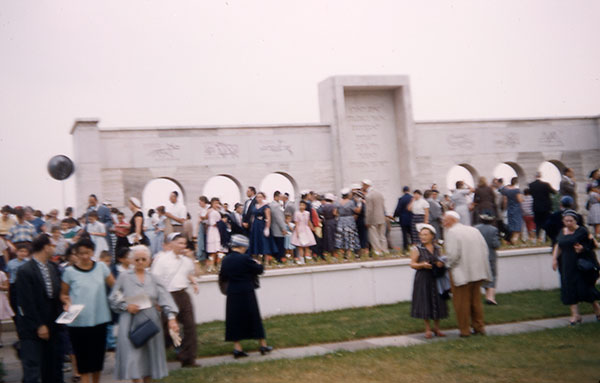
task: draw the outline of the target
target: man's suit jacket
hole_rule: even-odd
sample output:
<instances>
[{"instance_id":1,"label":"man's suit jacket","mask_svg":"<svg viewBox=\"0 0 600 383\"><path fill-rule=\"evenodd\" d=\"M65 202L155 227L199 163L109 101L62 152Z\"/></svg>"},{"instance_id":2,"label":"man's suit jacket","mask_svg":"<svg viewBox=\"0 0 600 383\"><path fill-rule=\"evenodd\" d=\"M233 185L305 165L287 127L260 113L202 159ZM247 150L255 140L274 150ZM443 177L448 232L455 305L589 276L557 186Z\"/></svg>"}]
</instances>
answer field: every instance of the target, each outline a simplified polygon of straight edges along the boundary
<instances>
[{"instance_id":1,"label":"man's suit jacket","mask_svg":"<svg viewBox=\"0 0 600 383\"><path fill-rule=\"evenodd\" d=\"M257 198L253 197L252 198L246 201L244 205L243 219L243 223L247 223L250 224L251 222L251 218L253 210L254 211L256 203L256 199Z\"/></svg>"},{"instance_id":2,"label":"man's suit jacket","mask_svg":"<svg viewBox=\"0 0 600 383\"><path fill-rule=\"evenodd\" d=\"M283 232L286 226L285 223L284 211L281 205L276 201L272 201L269 205L271 212L271 235L275 237L284 237Z\"/></svg>"},{"instance_id":3,"label":"man's suit jacket","mask_svg":"<svg viewBox=\"0 0 600 383\"><path fill-rule=\"evenodd\" d=\"M555 191L549 183L542 181L538 179L529 184L529 188L533 199L533 211L538 213L549 212L552 210L552 202L551 195L555 193Z\"/></svg>"},{"instance_id":4,"label":"man's suit jacket","mask_svg":"<svg viewBox=\"0 0 600 383\"><path fill-rule=\"evenodd\" d=\"M382 224L386 223L384 202L384 198L382 194L376 190L369 190L366 196L366 208L365 225L375 225Z\"/></svg>"},{"instance_id":5,"label":"man's suit jacket","mask_svg":"<svg viewBox=\"0 0 600 383\"><path fill-rule=\"evenodd\" d=\"M17 312L19 325L17 329L18 333L20 339L39 339L37 333L39 327L45 325L48 327L51 337L56 335L57 327L55 321L62 311L62 305L59 298L61 285L58 269L54 263L48 261L48 268L52 282L53 294L53 299L48 298L45 283L41 272L35 260L32 259L19 268L17 275L16 286L18 307Z\"/></svg>"},{"instance_id":6,"label":"man's suit jacket","mask_svg":"<svg viewBox=\"0 0 600 383\"><path fill-rule=\"evenodd\" d=\"M399 198L397 206L394 213L394 217L400 217L400 225L405 226L410 225L412 221L412 213L407 208L411 201L413 197L409 193L405 193L402 197Z\"/></svg>"}]
</instances>

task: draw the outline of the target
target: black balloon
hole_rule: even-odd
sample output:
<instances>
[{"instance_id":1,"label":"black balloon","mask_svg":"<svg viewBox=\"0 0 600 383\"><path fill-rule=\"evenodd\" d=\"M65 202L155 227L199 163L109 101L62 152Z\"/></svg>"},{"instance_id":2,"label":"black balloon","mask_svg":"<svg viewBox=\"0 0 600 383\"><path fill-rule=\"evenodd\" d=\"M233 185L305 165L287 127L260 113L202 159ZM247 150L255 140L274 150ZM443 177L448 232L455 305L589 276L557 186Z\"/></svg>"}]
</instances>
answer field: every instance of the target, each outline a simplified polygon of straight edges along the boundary
<instances>
[{"instance_id":1,"label":"black balloon","mask_svg":"<svg viewBox=\"0 0 600 383\"><path fill-rule=\"evenodd\" d=\"M58 155L53 157L49 160L47 168L49 173L53 178L58 180L62 180L66 179L72 175L74 171L74 165L72 161L67 157L63 155Z\"/></svg>"}]
</instances>

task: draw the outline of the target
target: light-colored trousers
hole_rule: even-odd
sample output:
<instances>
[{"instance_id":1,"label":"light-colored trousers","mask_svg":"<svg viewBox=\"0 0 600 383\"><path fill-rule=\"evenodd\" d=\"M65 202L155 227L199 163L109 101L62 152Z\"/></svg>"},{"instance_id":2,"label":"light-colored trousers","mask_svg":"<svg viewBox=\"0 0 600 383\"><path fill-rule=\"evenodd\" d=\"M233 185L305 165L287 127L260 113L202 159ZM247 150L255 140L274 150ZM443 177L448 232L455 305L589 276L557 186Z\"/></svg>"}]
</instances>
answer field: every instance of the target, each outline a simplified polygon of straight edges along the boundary
<instances>
[{"instance_id":1,"label":"light-colored trousers","mask_svg":"<svg viewBox=\"0 0 600 383\"><path fill-rule=\"evenodd\" d=\"M386 236L386 223L371 225L368 226L368 233L369 241L373 251L378 252L387 252L388 248Z\"/></svg>"}]
</instances>

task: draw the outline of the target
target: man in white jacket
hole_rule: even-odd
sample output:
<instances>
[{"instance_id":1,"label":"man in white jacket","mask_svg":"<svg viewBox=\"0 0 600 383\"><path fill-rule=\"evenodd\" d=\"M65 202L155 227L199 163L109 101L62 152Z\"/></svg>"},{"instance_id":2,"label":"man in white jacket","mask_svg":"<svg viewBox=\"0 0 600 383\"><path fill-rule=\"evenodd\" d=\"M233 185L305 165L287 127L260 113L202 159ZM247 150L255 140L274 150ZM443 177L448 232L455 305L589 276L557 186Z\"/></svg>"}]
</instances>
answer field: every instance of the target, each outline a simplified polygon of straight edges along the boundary
<instances>
[{"instance_id":1,"label":"man in white jacket","mask_svg":"<svg viewBox=\"0 0 600 383\"><path fill-rule=\"evenodd\" d=\"M475 334L485 335L483 312L483 307L481 299L481 286L483 282L490 279L491 275L488 257L488 249L484 238L476 228L459 223L460 215L454 211L447 211L443 217L443 225L445 229L445 240L444 245L450 270L452 286L453 303L456 313L458 325L461 337L466 337L470 335L470 326L472 326Z\"/></svg>"}]
</instances>

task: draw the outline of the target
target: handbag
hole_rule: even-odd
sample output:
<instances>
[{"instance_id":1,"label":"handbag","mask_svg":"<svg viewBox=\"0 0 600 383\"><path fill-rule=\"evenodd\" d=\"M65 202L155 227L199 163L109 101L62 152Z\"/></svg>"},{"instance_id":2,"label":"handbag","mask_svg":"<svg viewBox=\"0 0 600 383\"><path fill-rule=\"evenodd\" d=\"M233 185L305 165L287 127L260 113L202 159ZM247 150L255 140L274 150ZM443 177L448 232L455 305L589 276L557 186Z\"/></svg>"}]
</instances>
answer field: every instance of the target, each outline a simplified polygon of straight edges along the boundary
<instances>
[{"instance_id":1,"label":"handbag","mask_svg":"<svg viewBox=\"0 0 600 383\"><path fill-rule=\"evenodd\" d=\"M149 318L145 314L143 311L141 313L145 315L147 319L143 322L133 329L130 326L129 337L131 342L135 348L139 348L143 346L154 336L160 331L159 327ZM133 325L133 320L134 316L132 316L131 322Z\"/></svg>"}]
</instances>

